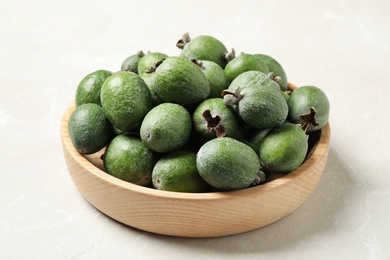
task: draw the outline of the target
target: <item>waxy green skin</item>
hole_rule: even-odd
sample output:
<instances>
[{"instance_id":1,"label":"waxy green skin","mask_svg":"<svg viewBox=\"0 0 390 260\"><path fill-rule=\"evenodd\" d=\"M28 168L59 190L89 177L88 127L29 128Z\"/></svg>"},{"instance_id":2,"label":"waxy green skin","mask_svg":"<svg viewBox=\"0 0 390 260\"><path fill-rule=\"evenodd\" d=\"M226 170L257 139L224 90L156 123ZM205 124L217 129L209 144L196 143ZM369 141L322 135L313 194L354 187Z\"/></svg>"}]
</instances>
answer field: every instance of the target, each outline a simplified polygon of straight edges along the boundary
<instances>
[{"instance_id":1,"label":"waxy green skin","mask_svg":"<svg viewBox=\"0 0 390 260\"><path fill-rule=\"evenodd\" d=\"M85 76L79 84L76 91L75 100L76 108L82 104L89 103L93 103L101 105L100 94L101 88L106 79L112 74L110 71L104 70L97 70Z\"/></svg>"},{"instance_id":2,"label":"waxy green skin","mask_svg":"<svg viewBox=\"0 0 390 260\"><path fill-rule=\"evenodd\" d=\"M114 130L111 124L107 118L102 107L96 104L92 103L83 104L78 106L72 114L69 120L68 127L69 135L73 145L79 153L84 154L91 154L97 152L107 145L108 143L114 135Z\"/></svg>"},{"instance_id":3,"label":"waxy green skin","mask_svg":"<svg viewBox=\"0 0 390 260\"><path fill-rule=\"evenodd\" d=\"M199 174L196 165L196 155L194 152L179 150L165 155L158 161L154 167L152 174L152 181L153 185L156 189L168 191L183 192L204 192L207 186L207 184L202 178Z\"/></svg>"},{"instance_id":4,"label":"waxy green skin","mask_svg":"<svg viewBox=\"0 0 390 260\"><path fill-rule=\"evenodd\" d=\"M225 55L227 52L227 50L223 43L217 39L211 36L205 35L201 35L194 38L188 43L184 47L179 56L188 59L208 60L216 63L223 68L226 66L227 62Z\"/></svg>"},{"instance_id":5,"label":"waxy green skin","mask_svg":"<svg viewBox=\"0 0 390 260\"><path fill-rule=\"evenodd\" d=\"M151 183L152 175L152 171L156 161L155 157L152 151L148 149L144 146L139 138L122 134L120 134L111 141L104 155L104 165L108 173L113 176L123 180L129 182L143 186L147 186Z\"/></svg>"},{"instance_id":6,"label":"waxy green skin","mask_svg":"<svg viewBox=\"0 0 390 260\"><path fill-rule=\"evenodd\" d=\"M191 116L185 108L177 104L169 103L164 103L155 107L145 116L140 129L140 134L143 144L151 150L161 153L167 153L179 149L187 142L191 132L192 124Z\"/></svg>"},{"instance_id":7,"label":"waxy green skin","mask_svg":"<svg viewBox=\"0 0 390 260\"><path fill-rule=\"evenodd\" d=\"M137 74L130 72L117 72L108 78L103 85L101 91L101 96L102 106L108 118L115 127L122 132L129 133L138 130L144 117L152 107L152 105L150 93L146 84Z\"/></svg>"},{"instance_id":8,"label":"waxy green skin","mask_svg":"<svg viewBox=\"0 0 390 260\"><path fill-rule=\"evenodd\" d=\"M208 98L220 98L221 96L221 92L225 89L229 87L230 83L230 81L227 76L224 70L217 63L210 61L205 60L201 60L202 65L201 67L202 71L205 75L208 80L210 89L210 93Z\"/></svg>"},{"instance_id":9,"label":"waxy green skin","mask_svg":"<svg viewBox=\"0 0 390 260\"><path fill-rule=\"evenodd\" d=\"M328 123L330 108L330 104L328 99L326 95L322 90L317 87L313 86L303 86L298 88L290 94L288 101L289 113L288 117L290 121L294 123L298 123L302 124L303 123L298 117L301 115L310 113L310 108L313 107L316 111L316 121L319 125L317 127L309 126L307 131L311 132L319 130Z\"/></svg>"},{"instance_id":10,"label":"waxy green skin","mask_svg":"<svg viewBox=\"0 0 390 260\"><path fill-rule=\"evenodd\" d=\"M191 61L180 57L168 57L159 65L153 75L150 87L152 92L154 93L161 102L170 102L179 104L187 108L195 106L204 100L209 96L210 90L209 84L207 78L199 67Z\"/></svg>"},{"instance_id":11,"label":"waxy green skin","mask_svg":"<svg viewBox=\"0 0 390 260\"><path fill-rule=\"evenodd\" d=\"M239 87L241 91L247 87L258 86L266 86L271 87L277 90L281 90L280 89L279 85L266 74L260 71L248 71L242 73L233 80L230 84L228 88L230 90L234 91L238 89Z\"/></svg>"},{"instance_id":12,"label":"waxy green skin","mask_svg":"<svg viewBox=\"0 0 390 260\"><path fill-rule=\"evenodd\" d=\"M139 75L142 77L142 74L146 73L147 70L155 65L155 63L159 61L168 57L166 54L158 52L150 52L146 54L140 59L137 69Z\"/></svg>"},{"instance_id":13,"label":"waxy green skin","mask_svg":"<svg viewBox=\"0 0 390 260\"><path fill-rule=\"evenodd\" d=\"M144 55L145 54L141 51L138 52L138 53L131 55L125 59L121 65L121 70L124 71L124 70L136 73L137 75L138 73L138 65L141 59Z\"/></svg>"},{"instance_id":14,"label":"waxy green skin","mask_svg":"<svg viewBox=\"0 0 390 260\"><path fill-rule=\"evenodd\" d=\"M217 137L215 130L210 131L207 127L207 123L203 115L206 110L210 110L212 117L220 116L221 120L219 124L224 128L226 132L225 136L229 137L238 138L240 129L240 123L239 119L234 110L230 107L226 106L221 98L212 98L204 101L196 108L193 114L193 121L195 129L202 138L206 140L210 140Z\"/></svg>"},{"instance_id":15,"label":"waxy green skin","mask_svg":"<svg viewBox=\"0 0 390 260\"><path fill-rule=\"evenodd\" d=\"M238 102L237 108L239 116L244 122L253 127L260 129L269 129L277 126L281 124L286 120L288 113L288 108L287 103L281 93L277 90L267 87L263 86L261 87L249 87L244 89L239 93L243 96Z\"/></svg>"},{"instance_id":16,"label":"waxy green skin","mask_svg":"<svg viewBox=\"0 0 390 260\"><path fill-rule=\"evenodd\" d=\"M254 54L254 55L262 60L268 68L269 70L269 72L273 72L275 76L277 76L281 77L282 80L280 84L279 83L281 91L286 91L287 89L288 82L286 73L285 72L285 71L279 62L272 57L268 55L262 54Z\"/></svg>"},{"instance_id":17,"label":"waxy green skin","mask_svg":"<svg viewBox=\"0 0 390 260\"><path fill-rule=\"evenodd\" d=\"M260 164L258 156L248 145L229 137L224 137L222 138L216 138L204 144L197 153L197 168L199 173L206 182L213 187L222 190L236 190L248 187L254 182L260 168Z\"/></svg>"},{"instance_id":18,"label":"waxy green skin","mask_svg":"<svg viewBox=\"0 0 390 260\"><path fill-rule=\"evenodd\" d=\"M299 167L304 161L307 153L308 147L307 137L305 133L298 125L286 122L270 131L266 136L262 142L259 150L260 162L264 170L269 173L287 173L293 171Z\"/></svg>"},{"instance_id":19,"label":"waxy green skin","mask_svg":"<svg viewBox=\"0 0 390 260\"><path fill-rule=\"evenodd\" d=\"M256 71L260 71L266 74L270 73L266 65L257 57L253 55L245 53L242 53L236 57L227 64L225 68L225 72L230 81L232 81L238 76L243 73L247 71L255 70Z\"/></svg>"}]
</instances>

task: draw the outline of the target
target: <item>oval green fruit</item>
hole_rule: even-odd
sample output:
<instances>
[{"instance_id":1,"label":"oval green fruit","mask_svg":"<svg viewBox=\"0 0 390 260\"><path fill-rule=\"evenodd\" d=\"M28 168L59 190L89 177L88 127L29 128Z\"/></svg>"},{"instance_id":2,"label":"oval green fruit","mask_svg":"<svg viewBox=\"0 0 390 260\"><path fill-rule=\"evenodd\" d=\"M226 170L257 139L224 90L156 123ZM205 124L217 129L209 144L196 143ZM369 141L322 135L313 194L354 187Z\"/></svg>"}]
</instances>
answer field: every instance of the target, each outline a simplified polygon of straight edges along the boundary
<instances>
[{"instance_id":1,"label":"oval green fruit","mask_svg":"<svg viewBox=\"0 0 390 260\"><path fill-rule=\"evenodd\" d=\"M229 87L230 82L224 70L217 63L210 61L205 60L201 60L200 62L202 71L205 75L209 83L210 91L209 97L207 98L220 98L221 96L221 92L225 89Z\"/></svg>"},{"instance_id":2,"label":"oval green fruit","mask_svg":"<svg viewBox=\"0 0 390 260\"><path fill-rule=\"evenodd\" d=\"M221 137L225 136L230 137L237 138L239 134L240 126L240 122L238 117L234 110L230 107L226 106L221 98L211 98L204 101L196 108L193 114L193 121L195 129L202 138L206 140L210 140L217 137Z\"/></svg>"},{"instance_id":3,"label":"oval green fruit","mask_svg":"<svg viewBox=\"0 0 390 260\"><path fill-rule=\"evenodd\" d=\"M249 187L257 178L257 175L260 169L259 159L256 153L248 145L229 137L225 137L221 138L216 138L204 144L197 153L197 158L196 162L198 171L201 176L207 183L215 188L223 190L235 190Z\"/></svg>"},{"instance_id":4,"label":"oval green fruit","mask_svg":"<svg viewBox=\"0 0 390 260\"><path fill-rule=\"evenodd\" d=\"M139 128L144 117L152 107L150 92L144 81L137 74L130 72L117 72L108 78L103 85L101 91L101 97L102 105L108 118L115 127L121 131L127 133L136 131Z\"/></svg>"},{"instance_id":5,"label":"oval green fruit","mask_svg":"<svg viewBox=\"0 0 390 260\"><path fill-rule=\"evenodd\" d=\"M307 115L311 113L311 108L314 108L315 112L315 120L318 125L316 126L310 125L307 130L309 132L316 131L322 128L328 122L330 109L330 104L328 99L325 93L319 88L315 86L304 86L298 88L290 94L288 101L289 113L288 117L291 122L303 124L303 122L300 116Z\"/></svg>"},{"instance_id":6,"label":"oval green fruit","mask_svg":"<svg viewBox=\"0 0 390 260\"><path fill-rule=\"evenodd\" d=\"M158 66L153 75L151 85L152 90L161 102L177 103L185 107L189 107L197 105L208 97L210 92L209 84L207 78L199 67L191 61L180 57L168 57Z\"/></svg>"},{"instance_id":7,"label":"oval green fruit","mask_svg":"<svg viewBox=\"0 0 390 260\"><path fill-rule=\"evenodd\" d=\"M268 55L262 54L254 54L254 55L262 60L268 68L269 72L273 73L274 77L280 77L277 81L282 91L286 91L287 89L288 82L286 73L282 66L277 60L272 57Z\"/></svg>"},{"instance_id":8,"label":"oval green fruit","mask_svg":"<svg viewBox=\"0 0 390 260\"><path fill-rule=\"evenodd\" d=\"M142 77L143 74L145 73L159 61L168 57L166 54L158 52L149 52L143 56L140 60L138 64L137 70L139 75Z\"/></svg>"},{"instance_id":9,"label":"oval green fruit","mask_svg":"<svg viewBox=\"0 0 390 260\"><path fill-rule=\"evenodd\" d=\"M281 90L280 89L279 85L266 74L260 71L246 71L248 72L244 72L235 78L230 84L228 88L229 90L236 91L239 87L241 91L247 87L258 86L266 86L271 87L277 90Z\"/></svg>"},{"instance_id":10,"label":"oval green fruit","mask_svg":"<svg viewBox=\"0 0 390 260\"><path fill-rule=\"evenodd\" d=\"M270 73L267 67L262 60L261 60L257 57L253 55L245 53L242 53L236 57L227 64L225 68L225 72L230 81L232 81L238 76L243 73L247 71L255 70L256 71L260 71L266 74Z\"/></svg>"},{"instance_id":11,"label":"oval green fruit","mask_svg":"<svg viewBox=\"0 0 390 260\"><path fill-rule=\"evenodd\" d=\"M111 124L107 118L102 107L96 104L92 103L86 103L88 104L83 104L77 107L71 115L68 123L68 127L69 135L73 145L79 153L84 154L91 154L97 152L109 143L114 134L114 130Z\"/></svg>"},{"instance_id":12,"label":"oval green fruit","mask_svg":"<svg viewBox=\"0 0 390 260\"><path fill-rule=\"evenodd\" d=\"M196 154L189 151L179 150L165 155L158 161L154 167L152 174L152 181L153 185L156 189L168 191L183 192L204 192L207 186L207 184L202 178L199 174L196 167Z\"/></svg>"},{"instance_id":13,"label":"oval green fruit","mask_svg":"<svg viewBox=\"0 0 390 260\"><path fill-rule=\"evenodd\" d=\"M144 55L145 54L141 51L140 51L135 54L131 55L125 59L121 65L121 70L124 71L134 72L134 73L138 74L138 65L141 59Z\"/></svg>"},{"instance_id":14,"label":"oval green fruit","mask_svg":"<svg viewBox=\"0 0 390 260\"><path fill-rule=\"evenodd\" d=\"M305 133L298 125L290 123L283 123L283 124L273 129L269 132L261 143L259 153L261 165L266 172L273 173L287 173L295 170L302 164L306 156L308 149L307 137Z\"/></svg>"},{"instance_id":15,"label":"oval green fruit","mask_svg":"<svg viewBox=\"0 0 390 260\"><path fill-rule=\"evenodd\" d=\"M76 107L86 103L93 103L101 105L100 94L102 85L105 81L112 73L106 70L97 70L85 76L79 84L76 91L75 101Z\"/></svg>"},{"instance_id":16,"label":"oval green fruit","mask_svg":"<svg viewBox=\"0 0 390 260\"><path fill-rule=\"evenodd\" d=\"M207 35L201 35L191 39L186 36L186 38L180 47L183 48L179 56L187 59L191 59L206 60L212 61L216 63L223 68L227 65L227 60L225 56L228 51L227 50L223 43L214 37Z\"/></svg>"},{"instance_id":17,"label":"oval green fruit","mask_svg":"<svg viewBox=\"0 0 390 260\"><path fill-rule=\"evenodd\" d=\"M161 153L171 152L180 148L186 143L190 135L192 126L191 117L188 111L180 105L171 103L163 103L150 110L143 120L140 130L140 135L144 145L154 151Z\"/></svg>"}]
</instances>

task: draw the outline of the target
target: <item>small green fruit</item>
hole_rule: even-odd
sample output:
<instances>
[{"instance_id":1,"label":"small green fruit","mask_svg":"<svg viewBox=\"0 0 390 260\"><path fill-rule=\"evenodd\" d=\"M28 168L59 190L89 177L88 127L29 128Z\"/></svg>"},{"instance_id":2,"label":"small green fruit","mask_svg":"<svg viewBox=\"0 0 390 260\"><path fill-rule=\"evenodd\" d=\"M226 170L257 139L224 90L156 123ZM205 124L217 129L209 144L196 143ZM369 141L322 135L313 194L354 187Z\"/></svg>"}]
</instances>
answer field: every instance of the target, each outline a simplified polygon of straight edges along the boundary
<instances>
[{"instance_id":1,"label":"small green fruit","mask_svg":"<svg viewBox=\"0 0 390 260\"><path fill-rule=\"evenodd\" d=\"M242 90L246 88L246 87L259 86L266 86L274 88L277 90L281 90L280 89L279 85L266 74L260 71L246 71L248 72L244 72L235 78L230 84L228 89L234 91L235 91L239 88Z\"/></svg>"},{"instance_id":2,"label":"small green fruit","mask_svg":"<svg viewBox=\"0 0 390 260\"><path fill-rule=\"evenodd\" d=\"M210 90L210 94L208 98L220 98L221 96L221 92L225 89L229 87L230 82L224 70L217 63L210 61L205 60L201 60L200 63L200 67L205 75L209 83Z\"/></svg>"},{"instance_id":3,"label":"small green fruit","mask_svg":"<svg viewBox=\"0 0 390 260\"><path fill-rule=\"evenodd\" d=\"M128 57L124 60L121 66L121 70L124 71L134 72L134 73L138 74L138 65L141 59L144 55L145 54L141 51L138 52Z\"/></svg>"},{"instance_id":4,"label":"small green fruit","mask_svg":"<svg viewBox=\"0 0 390 260\"><path fill-rule=\"evenodd\" d=\"M76 91L75 101L76 107L86 103L93 103L101 105L100 94L102 85L105 81L112 73L106 70L98 70L85 76L79 84Z\"/></svg>"},{"instance_id":5,"label":"small green fruit","mask_svg":"<svg viewBox=\"0 0 390 260\"><path fill-rule=\"evenodd\" d=\"M283 68L279 62L272 57L264 54L254 54L254 55L262 60L268 68L270 73L272 73L273 77L274 80L279 84L280 88L282 91L286 91L288 83L287 76L284 69Z\"/></svg>"},{"instance_id":6,"label":"small green fruit","mask_svg":"<svg viewBox=\"0 0 390 260\"><path fill-rule=\"evenodd\" d=\"M247 71L255 70L256 71L260 71L266 74L270 73L267 67L262 60L255 56L250 54L245 53L241 53L240 55L236 57L227 64L225 68L225 72L230 81L232 81L238 76L243 73Z\"/></svg>"}]
</instances>

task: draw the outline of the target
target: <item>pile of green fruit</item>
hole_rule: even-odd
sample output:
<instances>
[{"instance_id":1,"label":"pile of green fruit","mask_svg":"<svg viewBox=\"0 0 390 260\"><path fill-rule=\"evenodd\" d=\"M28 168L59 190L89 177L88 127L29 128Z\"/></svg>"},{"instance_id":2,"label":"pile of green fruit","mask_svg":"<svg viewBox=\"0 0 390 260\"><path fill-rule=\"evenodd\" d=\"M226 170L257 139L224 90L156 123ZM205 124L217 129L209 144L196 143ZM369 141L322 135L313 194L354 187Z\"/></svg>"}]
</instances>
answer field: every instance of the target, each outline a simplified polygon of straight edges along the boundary
<instances>
[{"instance_id":1,"label":"pile of green fruit","mask_svg":"<svg viewBox=\"0 0 390 260\"><path fill-rule=\"evenodd\" d=\"M222 42L212 36L204 35L191 39L187 33L176 44L181 50L178 56L169 56L160 52L135 53L123 61L120 71L115 73L105 70L97 70L84 77L77 88L75 100L76 108L70 117L68 125L69 135L74 146L80 154L93 154L105 148L102 158L107 173L128 182L162 190L185 192L203 192L213 190L237 190L264 183L271 173L287 173L295 170L303 163L308 154L308 133L320 130L327 123L329 116L329 102L324 92L316 86L302 86L293 91L288 88L286 73L278 61L265 54L230 53Z\"/></svg>"}]
</instances>

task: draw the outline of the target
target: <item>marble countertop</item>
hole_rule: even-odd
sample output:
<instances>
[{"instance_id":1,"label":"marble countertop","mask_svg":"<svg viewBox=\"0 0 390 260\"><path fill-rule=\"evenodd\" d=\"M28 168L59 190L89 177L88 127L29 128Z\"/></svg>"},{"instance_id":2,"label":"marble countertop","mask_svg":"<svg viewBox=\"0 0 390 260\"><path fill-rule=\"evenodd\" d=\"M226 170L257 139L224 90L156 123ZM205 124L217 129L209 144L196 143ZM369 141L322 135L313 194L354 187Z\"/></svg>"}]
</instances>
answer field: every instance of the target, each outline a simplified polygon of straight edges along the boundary
<instances>
[{"instance_id":1,"label":"marble countertop","mask_svg":"<svg viewBox=\"0 0 390 260\"><path fill-rule=\"evenodd\" d=\"M390 215L390 96L388 80L390 68L390 2L382 0L364 1L280 1L127 1L0 1L0 188L0 259L157 259L291 259L389 259ZM328 162L321 180L313 194L302 206L282 220L263 228L246 233L222 238L202 239L179 238L152 234L123 225L105 216L88 203L80 194L71 180L63 157L60 136L60 121L65 109L73 100L78 83L87 74L98 69L119 70L122 62L126 57L140 50L158 51L177 56L176 42L185 31L194 36L204 34L213 35L238 53L243 52L268 54L280 61L287 73L289 81L299 86L315 85L323 89L330 99L332 136Z\"/></svg>"}]
</instances>

